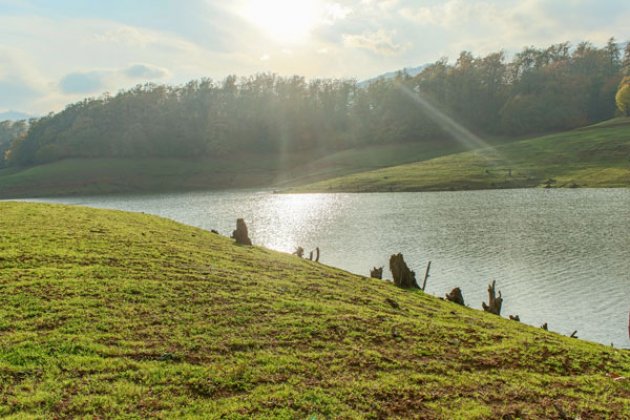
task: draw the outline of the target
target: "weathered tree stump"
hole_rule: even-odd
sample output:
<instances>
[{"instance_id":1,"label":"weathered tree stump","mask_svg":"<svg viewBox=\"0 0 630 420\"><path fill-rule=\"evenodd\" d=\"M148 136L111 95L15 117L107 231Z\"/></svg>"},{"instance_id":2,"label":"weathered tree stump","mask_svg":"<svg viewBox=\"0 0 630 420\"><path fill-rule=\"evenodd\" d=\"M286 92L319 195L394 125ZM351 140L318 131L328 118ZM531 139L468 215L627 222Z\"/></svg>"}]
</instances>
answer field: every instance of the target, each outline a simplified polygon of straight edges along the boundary
<instances>
[{"instance_id":1,"label":"weathered tree stump","mask_svg":"<svg viewBox=\"0 0 630 420\"><path fill-rule=\"evenodd\" d=\"M453 289L450 293L446 294L446 300L461 305L461 306L465 306L463 295L460 288L458 287Z\"/></svg>"},{"instance_id":2,"label":"weathered tree stump","mask_svg":"<svg viewBox=\"0 0 630 420\"><path fill-rule=\"evenodd\" d=\"M313 259L313 251L310 251L309 256L309 260L312 261Z\"/></svg>"},{"instance_id":3,"label":"weathered tree stump","mask_svg":"<svg viewBox=\"0 0 630 420\"><path fill-rule=\"evenodd\" d=\"M383 271L383 267L378 267L380 268L374 267L370 272L370 276L371 278L382 279Z\"/></svg>"},{"instance_id":4,"label":"weathered tree stump","mask_svg":"<svg viewBox=\"0 0 630 420\"><path fill-rule=\"evenodd\" d=\"M316 247L316 251L315 262L319 262L320 256L320 251L319 247Z\"/></svg>"},{"instance_id":5,"label":"weathered tree stump","mask_svg":"<svg viewBox=\"0 0 630 420\"><path fill-rule=\"evenodd\" d=\"M298 246L293 254L294 255L299 256L297 257L302 258L304 254L304 249L302 247Z\"/></svg>"},{"instance_id":6,"label":"weathered tree stump","mask_svg":"<svg viewBox=\"0 0 630 420\"><path fill-rule=\"evenodd\" d=\"M520 322L520 316L518 315L509 315L509 319L511 320Z\"/></svg>"},{"instance_id":7,"label":"weathered tree stump","mask_svg":"<svg viewBox=\"0 0 630 420\"><path fill-rule=\"evenodd\" d=\"M548 331L548 324L546 321L541 327L543 330Z\"/></svg>"},{"instance_id":8,"label":"weathered tree stump","mask_svg":"<svg viewBox=\"0 0 630 420\"><path fill-rule=\"evenodd\" d=\"M235 239L236 243L243 245L247 245L251 246L252 243L248 235L248 231L247 226L243 218L238 218L236 225L236 230L233 231L232 235L232 239Z\"/></svg>"},{"instance_id":9,"label":"weathered tree stump","mask_svg":"<svg viewBox=\"0 0 630 420\"><path fill-rule=\"evenodd\" d=\"M403 255L399 253L399 254L390 256L389 266L393 276L394 284L399 287L408 289L415 288L421 289L420 288L417 283L414 272L410 270L404 260Z\"/></svg>"},{"instance_id":10,"label":"weathered tree stump","mask_svg":"<svg viewBox=\"0 0 630 420\"><path fill-rule=\"evenodd\" d=\"M488 290L489 296L489 300L488 304L482 303L483 310L487 312L495 314L500 316L502 304L503 301L500 290L498 293L498 298L496 295L496 281L493 281L491 285L489 285Z\"/></svg>"}]
</instances>

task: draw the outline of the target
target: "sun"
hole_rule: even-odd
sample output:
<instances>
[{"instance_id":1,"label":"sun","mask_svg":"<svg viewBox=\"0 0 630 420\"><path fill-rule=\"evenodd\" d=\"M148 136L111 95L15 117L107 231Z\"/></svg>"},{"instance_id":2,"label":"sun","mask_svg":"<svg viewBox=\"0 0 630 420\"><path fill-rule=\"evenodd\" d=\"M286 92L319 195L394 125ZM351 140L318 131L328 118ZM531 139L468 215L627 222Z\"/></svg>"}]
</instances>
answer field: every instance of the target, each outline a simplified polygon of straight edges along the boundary
<instances>
[{"instance_id":1,"label":"sun","mask_svg":"<svg viewBox=\"0 0 630 420\"><path fill-rule=\"evenodd\" d=\"M244 7L243 13L244 17L261 30L269 37L277 41L281 41L287 43L294 43L301 42L307 39L317 23L321 14L319 0L248 0Z\"/></svg>"}]
</instances>

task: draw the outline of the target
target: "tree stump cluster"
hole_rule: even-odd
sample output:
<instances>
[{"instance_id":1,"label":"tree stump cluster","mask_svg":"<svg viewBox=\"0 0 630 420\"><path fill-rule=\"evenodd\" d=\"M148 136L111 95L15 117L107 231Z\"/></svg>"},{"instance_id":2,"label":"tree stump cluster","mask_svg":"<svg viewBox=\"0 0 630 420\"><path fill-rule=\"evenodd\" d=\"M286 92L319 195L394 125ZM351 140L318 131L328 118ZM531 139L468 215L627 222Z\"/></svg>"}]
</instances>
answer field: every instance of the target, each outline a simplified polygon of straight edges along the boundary
<instances>
[{"instance_id":1,"label":"tree stump cluster","mask_svg":"<svg viewBox=\"0 0 630 420\"><path fill-rule=\"evenodd\" d=\"M252 244L251 240L248 235L248 228L243 218L238 218L236 224L236 230L233 231L232 235L232 239L235 239L236 243L238 244L251 246Z\"/></svg>"},{"instance_id":2,"label":"tree stump cluster","mask_svg":"<svg viewBox=\"0 0 630 420\"><path fill-rule=\"evenodd\" d=\"M403 255L399 253L399 254L390 256L389 266L393 276L394 284L399 287L407 289L416 288L420 288L417 283L414 272L410 270L404 260Z\"/></svg>"},{"instance_id":3,"label":"tree stump cluster","mask_svg":"<svg viewBox=\"0 0 630 420\"><path fill-rule=\"evenodd\" d=\"M455 287L450 293L446 294L446 300L457 304L463 306L465 306L463 295L461 290L459 287Z\"/></svg>"},{"instance_id":4,"label":"tree stump cluster","mask_svg":"<svg viewBox=\"0 0 630 420\"><path fill-rule=\"evenodd\" d=\"M500 316L502 304L503 301L500 290L498 293L498 298L496 295L496 281L494 281L489 285L488 289L489 297L489 301L487 305L484 301L482 304L483 310L487 312L495 314Z\"/></svg>"},{"instance_id":5,"label":"tree stump cluster","mask_svg":"<svg viewBox=\"0 0 630 420\"><path fill-rule=\"evenodd\" d=\"M378 267L380 268L374 267L370 272L370 276L371 278L382 279L383 273L383 267Z\"/></svg>"}]
</instances>

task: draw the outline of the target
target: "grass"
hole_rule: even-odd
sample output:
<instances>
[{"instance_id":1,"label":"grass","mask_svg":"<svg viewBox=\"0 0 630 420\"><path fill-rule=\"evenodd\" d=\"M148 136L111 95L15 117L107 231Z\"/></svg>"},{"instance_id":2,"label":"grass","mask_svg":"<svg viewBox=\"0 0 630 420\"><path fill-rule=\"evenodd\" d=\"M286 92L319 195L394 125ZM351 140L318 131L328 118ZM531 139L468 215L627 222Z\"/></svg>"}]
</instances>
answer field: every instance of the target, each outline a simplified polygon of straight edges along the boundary
<instances>
[{"instance_id":1,"label":"grass","mask_svg":"<svg viewBox=\"0 0 630 420\"><path fill-rule=\"evenodd\" d=\"M397 289L392 285L261 248L236 246L227 238L153 216L66 206L3 202L0 207L0 416L7 418L116 417L205 418L517 418L628 418L630 414L630 380L614 380L617 376L630 377L630 352L569 338L436 299L422 293ZM395 310L385 299L394 299L401 307Z\"/></svg>"},{"instance_id":2,"label":"grass","mask_svg":"<svg viewBox=\"0 0 630 420\"><path fill-rule=\"evenodd\" d=\"M409 164L345 176L297 187L289 191L296 192L368 192L391 191L427 191L539 187L548 185L552 187L630 187L630 118L620 118L596 125L577 130L499 145L495 147L458 153Z\"/></svg>"},{"instance_id":3,"label":"grass","mask_svg":"<svg viewBox=\"0 0 630 420\"><path fill-rule=\"evenodd\" d=\"M278 173L277 167L281 167L282 163L279 158L272 156L239 156L238 159L225 160L137 159L76 159L60 161L18 170L14 168L0 170L0 197L7 198L86 194L172 191L187 189L237 188L249 186L256 187L272 183Z\"/></svg>"},{"instance_id":4,"label":"grass","mask_svg":"<svg viewBox=\"0 0 630 420\"><path fill-rule=\"evenodd\" d=\"M459 146L442 142L424 142L357 148L331 153L321 153L316 157L299 154L278 155L260 154L242 154L214 159L193 160L173 159L73 159L20 169L12 168L0 169L0 198L15 198L69 195L90 195L112 193L157 192L241 188L282 188L300 183L305 183L434 157L460 150Z\"/></svg>"}]
</instances>

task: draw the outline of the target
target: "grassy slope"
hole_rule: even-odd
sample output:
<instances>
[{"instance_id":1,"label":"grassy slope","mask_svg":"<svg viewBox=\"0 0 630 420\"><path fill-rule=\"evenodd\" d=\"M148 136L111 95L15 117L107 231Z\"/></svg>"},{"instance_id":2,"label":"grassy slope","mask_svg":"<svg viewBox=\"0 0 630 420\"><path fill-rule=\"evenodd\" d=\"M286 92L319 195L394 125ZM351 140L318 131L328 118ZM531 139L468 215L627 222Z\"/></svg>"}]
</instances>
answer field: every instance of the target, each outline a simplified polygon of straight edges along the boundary
<instances>
[{"instance_id":1,"label":"grassy slope","mask_svg":"<svg viewBox=\"0 0 630 420\"><path fill-rule=\"evenodd\" d=\"M630 416L630 380L614 381L611 376L630 376L630 352L576 340L452 304L418 293L400 290L388 284L260 248L236 246L227 238L148 215L39 204L0 203L0 416L9 418L94 415L178 418L183 417L265 417L306 418L345 417L500 418L505 415L539 418L559 417L561 411L572 418L621 418ZM401 305L395 310L384 299L391 298Z\"/></svg>"},{"instance_id":2,"label":"grassy slope","mask_svg":"<svg viewBox=\"0 0 630 420\"><path fill-rule=\"evenodd\" d=\"M357 148L330 154L323 154L319 159L309 159L300 154L284 156L260 155L236 155L219 159L195 160L161 159L78 159L61 161L20 170L10 169L0 169L0 197L7 198L81 194L117 193L124 192L151 192L208 189L279 187L309 182L431 158L461 150L457 145L440 142L417 143Z\"/></svg>"},{"instance_id":3,"label":"grassy slope","mask_svg":"<svg viewBox=\"0 0 630 420\"><path fill-rule=\"evenodd\" d=\"M617 119L606 123L578 130L510 143L491 149L483 149L455 154L420 162L337 178L299 187L294 190L303 192L322 191L369 192L378 191L423 191L535 187L545 185L548 179L554 180L553 187L630 187L630 119Z\"/></svg>"}]
</instances>

